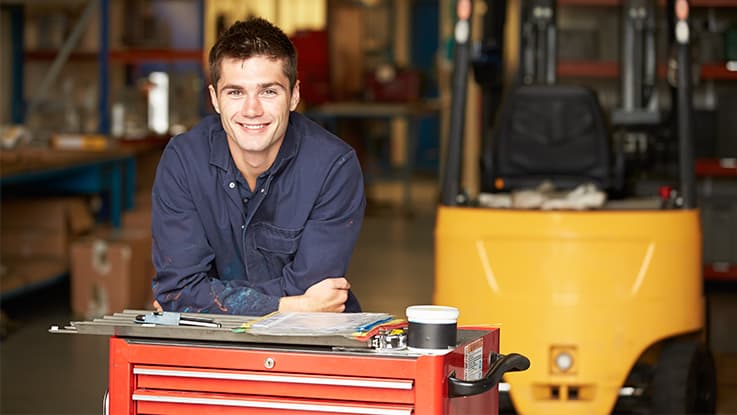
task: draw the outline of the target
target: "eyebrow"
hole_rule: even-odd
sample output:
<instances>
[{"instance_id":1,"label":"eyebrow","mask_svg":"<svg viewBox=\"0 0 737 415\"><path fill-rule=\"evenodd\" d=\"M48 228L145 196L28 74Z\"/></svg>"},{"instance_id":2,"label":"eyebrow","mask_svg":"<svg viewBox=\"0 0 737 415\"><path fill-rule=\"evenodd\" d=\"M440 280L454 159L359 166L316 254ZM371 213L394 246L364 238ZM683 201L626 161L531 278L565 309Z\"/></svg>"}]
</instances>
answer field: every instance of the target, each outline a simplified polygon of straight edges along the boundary
<instances>
[{"instance_id":1,"label":"eyebrow","mask_svg":"<svg viewBox=\"0 0 737 415\"><path fill-rule=\"evenodd\" d=\"M261 89L265 89L274 87L278 87L284 90L288 89L285 86L278 82L268 82L270 83L259 84L259 86Z\"/></svg>"},{"instance_id":2,"label":"eyebrow","mask_svg":"<svg viewBox=\"0 0 737 415\"><path fill-rule=\"evenodd\" d=\"M268 82L266 83L258 84L259 89L265 89L275 87L277 87L285 91L288 89L285 86L278 82ZM220 92L228 90L242 90L246 89L243 86L235 84L227 84L220 88Z\"/></svg>"}]
</instances>

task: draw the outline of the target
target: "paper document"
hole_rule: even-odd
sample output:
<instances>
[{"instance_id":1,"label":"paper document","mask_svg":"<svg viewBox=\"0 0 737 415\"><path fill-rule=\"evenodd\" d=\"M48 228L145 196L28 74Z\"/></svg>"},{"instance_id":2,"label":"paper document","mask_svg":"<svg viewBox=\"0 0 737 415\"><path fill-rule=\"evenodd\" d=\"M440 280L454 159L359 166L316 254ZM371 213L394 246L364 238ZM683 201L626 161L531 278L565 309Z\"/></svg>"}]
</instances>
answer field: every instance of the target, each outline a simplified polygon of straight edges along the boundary
<instances>
[{"instance_id":1,"label":"paper document","mask_svg":"<svg viewBox=\"0 0 737 415\"><path fill-rule=\"evenodd\" d=\"M296 335L300 336L311 335L336 335L349 336L359 333L368 331L377 325L393 320L393 316L385 313L340 313L318 312L291 312L283 313L277 312L244 324L243 329L250 334L265 335Z\"/></svg>"}]
</instances>

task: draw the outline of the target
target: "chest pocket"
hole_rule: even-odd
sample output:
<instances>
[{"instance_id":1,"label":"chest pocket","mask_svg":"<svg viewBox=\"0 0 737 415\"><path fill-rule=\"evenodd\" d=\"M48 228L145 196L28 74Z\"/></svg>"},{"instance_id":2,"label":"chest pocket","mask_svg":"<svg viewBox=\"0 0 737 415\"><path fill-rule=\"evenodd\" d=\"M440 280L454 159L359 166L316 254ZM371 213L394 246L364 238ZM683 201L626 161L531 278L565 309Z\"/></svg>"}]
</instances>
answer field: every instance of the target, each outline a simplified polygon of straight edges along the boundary
<instances>
[{"instance_id":1,"label":"chest pocket","mask_svg":"<svg viewBox=\"0 0 737 415\"><path fill-rule=\"evenodd\" d=\"M274 284L281 278L283 268L294 260L303 229L288 229L279 227L266 223L257 223L249 226L246 233L246 264L248 279L255 287L261 286L268 294L279 295L282 293L272 292Z\"/></svg>"}]
</instances>

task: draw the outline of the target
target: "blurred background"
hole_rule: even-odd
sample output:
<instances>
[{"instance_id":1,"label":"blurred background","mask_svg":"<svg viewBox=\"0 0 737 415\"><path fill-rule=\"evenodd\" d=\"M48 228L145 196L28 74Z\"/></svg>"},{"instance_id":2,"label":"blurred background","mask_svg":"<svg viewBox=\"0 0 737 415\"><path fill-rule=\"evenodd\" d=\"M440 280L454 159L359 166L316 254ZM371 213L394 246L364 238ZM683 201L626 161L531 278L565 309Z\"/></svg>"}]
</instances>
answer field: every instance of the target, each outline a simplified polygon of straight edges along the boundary
<instances>
[{"instance_id":1,"label":"blurred background","mask_svg":"<svg viewBox=\"0 0 737 415\"><path fill-rule=\"evenodd\" d=\"M0 328L0 414L98 414L107 376L107 339L96 336L51 336L47 327L74 319L87 319L129 308L149 308L151 275L150 192L158 159L167 141L213 111L209 103L207 53L220 32L236 21L259 15L282 27L298 48L302 103L298 109L336 133L356 149L364 171L368 204L365 223L348 274L365 310L403 314L408 305L432 303L434 278L434 230L450 121L456 0L0 0L0 304L3 313ZM624 94L623 0L559 0L554 3L552 67L542 74L528 68L533 48L526 35L551 23L542 16L532 16L522 0L475 0L472 26L472 62L465 99L466 111L461 188L471 200L482 192L479 161L509 85L540 82L585 85L595 90L610 124L615 125ZM737 0L691 0L694 153L702 231L703 281L707 311L705 336L716 357L720 393L719 414L737 413L737 192ZM618 135L627 165L639 168L642 180L674 172L675 151L668 114L646 129ZM655 2L651 31L656 71L648 92L650 109L666 115L672 108L671 36L668 31L670 0ZM657 188L631 186L657 195Z\"/></svg>"}]
</instances>

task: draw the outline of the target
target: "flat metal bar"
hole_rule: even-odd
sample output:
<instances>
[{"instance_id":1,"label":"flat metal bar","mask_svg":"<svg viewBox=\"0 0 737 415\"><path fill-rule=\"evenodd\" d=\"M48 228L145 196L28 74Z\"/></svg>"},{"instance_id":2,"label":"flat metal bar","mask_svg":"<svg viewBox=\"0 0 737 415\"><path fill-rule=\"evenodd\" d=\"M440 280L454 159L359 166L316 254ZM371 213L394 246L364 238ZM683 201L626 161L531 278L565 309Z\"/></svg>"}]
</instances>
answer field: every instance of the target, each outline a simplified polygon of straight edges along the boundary
<instances>
[{"instance_id":1,"label":"flat metal bar","mask_svg":"<svg viewBox=\"0 0 737 415\"><path fill-rule=\"evenodd\" d=\"M110 130L110 118L109 87L110 75L109 71L110 47L110 27L109 0L91 0L99 3L99 36L98 59L98 118L98 132L102 134L109 134Z\"/></svg>"},{"instance_id":2,"label":"flat metal bar","mask_svg":"<svg viewBox=\"0 0 737 415\"><path fill-rule=\"evenodd\" d=\"M11 58L12 65L10 66L12 75L11 94L11 121L16 124L20 124L24 123L25 109L25 105L23 89L24 83L24 52L23 48L25 43L24 34L24 21L25 5L21 4L8 6L10 16Z\"/></svg>"}]
</instances>

